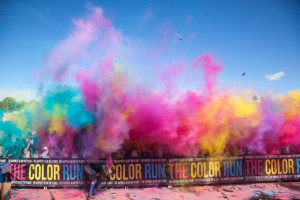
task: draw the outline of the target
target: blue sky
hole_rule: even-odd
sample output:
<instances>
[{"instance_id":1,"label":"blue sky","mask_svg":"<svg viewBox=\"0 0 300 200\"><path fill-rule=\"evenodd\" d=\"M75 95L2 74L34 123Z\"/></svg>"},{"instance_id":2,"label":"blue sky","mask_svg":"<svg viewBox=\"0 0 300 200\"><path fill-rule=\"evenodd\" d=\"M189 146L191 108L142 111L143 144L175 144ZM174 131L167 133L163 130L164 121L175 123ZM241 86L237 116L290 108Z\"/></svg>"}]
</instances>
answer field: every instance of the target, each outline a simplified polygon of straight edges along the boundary
<instances>
[{"instance_id":1,"label":"blue sky","mask_svg":"<svg viewBox=\"0 0 300 200\"><path fill-rule=\"evenodd\" d=\"M72 19L81 18L87 13L87 4L103 8L105 17L110 19L113 26L120 30L134 41L139 41L145 46L150 47L162 38L161 34L167 31L170 42L164 47L164 51L157 61L159 63L170 63L179 58L183 58L187 60L194 60L198 55L209 53L217 59L224 67L219 81L222 86L239 90L246 90L250 89L261 92L271 92L286 93L290 90L300 89L300 81L299 77L300 71L300 1L294 0L226 0L187 1L163 0L148 1L144 0L130 1L113 0L107 1L86 1L54 0L36 1L32 0L26 1L15 1L1 0L0 5L0 98L12 92L19 93L23 91L23 96L30 95L39 86L34 77L35 72L44 65L44 58L59 41L69 36L73 26ZM269 80L264 77L269 74L274 74L283 71L285 75L279 80ZM183 41L171 42L177 37L182 37ZM247 73L243 78L242 72Z\"/></svg>"}]
</instances>

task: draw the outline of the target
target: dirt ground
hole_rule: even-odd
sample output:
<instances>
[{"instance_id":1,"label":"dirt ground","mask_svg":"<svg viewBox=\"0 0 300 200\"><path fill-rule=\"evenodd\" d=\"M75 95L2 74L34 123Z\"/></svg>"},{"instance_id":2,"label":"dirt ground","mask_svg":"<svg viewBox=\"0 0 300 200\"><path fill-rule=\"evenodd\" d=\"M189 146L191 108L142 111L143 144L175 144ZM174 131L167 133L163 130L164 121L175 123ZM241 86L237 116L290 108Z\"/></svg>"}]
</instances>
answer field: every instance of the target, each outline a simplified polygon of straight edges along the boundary
<instances>
[{"instance_id":1,"label":"dirt ground","mask_svg":"<svg viewBox=\"0 0 300 200\"><path fill-rule=\"evenodd\" d=\"M170 188L164 187L142 188L133 188L125 189L127 188L117 189L101 189L96 192L95 199L100 200L107 200L111 199L124 200L182 200L186 199L191 200L208 199L206 200L219 199L234 199L232 200L251 199L300 199L300 182L283 182L281 183L265 183L255 184L233 185L209 186L179 187ZM58 200L62 199L79 200L87 199L86 191L82 189L12 189L11 200Z\"/></svg>"}]
</instances>

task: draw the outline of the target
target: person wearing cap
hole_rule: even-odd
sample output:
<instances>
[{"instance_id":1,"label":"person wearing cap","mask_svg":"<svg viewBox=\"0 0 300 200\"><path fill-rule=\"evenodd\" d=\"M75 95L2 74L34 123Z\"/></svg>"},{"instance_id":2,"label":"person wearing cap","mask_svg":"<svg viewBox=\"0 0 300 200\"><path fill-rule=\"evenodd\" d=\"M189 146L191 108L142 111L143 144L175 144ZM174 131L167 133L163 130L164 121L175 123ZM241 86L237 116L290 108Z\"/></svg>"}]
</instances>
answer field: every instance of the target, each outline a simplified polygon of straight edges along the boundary
<instances>
[{"instance_id":1,"label":"person wearing cap","mask_svg":"<svg viewBox=\"0 0 300 200\"><path fill-rule=\"evenodd\" d=\"M44 146L41 152L40 157L41 158L49 158L49 154L48 156L49 150L47 146Z\"/></svg>"}]
</instances>

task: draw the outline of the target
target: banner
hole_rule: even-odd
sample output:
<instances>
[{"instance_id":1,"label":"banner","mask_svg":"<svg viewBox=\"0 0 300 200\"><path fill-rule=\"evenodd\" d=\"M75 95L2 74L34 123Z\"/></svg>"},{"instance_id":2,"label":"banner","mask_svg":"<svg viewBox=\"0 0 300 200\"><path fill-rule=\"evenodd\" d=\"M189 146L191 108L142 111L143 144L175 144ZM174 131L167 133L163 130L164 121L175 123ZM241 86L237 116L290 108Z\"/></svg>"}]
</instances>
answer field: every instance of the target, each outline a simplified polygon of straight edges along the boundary
<instances>
[{"instance_id":1,"label":"banner","mask_svg":"<svg viewBox=\"0 0 300 200\"><path fill-rule=\"evenodd\" d=\"M160 186L173 185L199 185L206 184L250 182L289 180L300 181L300 154L293 154L289 155L271 155L226 157L190 158L134 159L125 159L113 160L113 164L109 166L113 173L108 176L102 181L101 185L109 187L122 187L126 186L135 187L144 187L156 185ZM0 162L7 162L11 164L10 171L10 175L13 187L84 187L90 180L90 178L84 167L90 163L101 163L105 165L105 160L87 160L73 159L69 160L63 159L1 159Z\"/></svg>"}]
</instances>

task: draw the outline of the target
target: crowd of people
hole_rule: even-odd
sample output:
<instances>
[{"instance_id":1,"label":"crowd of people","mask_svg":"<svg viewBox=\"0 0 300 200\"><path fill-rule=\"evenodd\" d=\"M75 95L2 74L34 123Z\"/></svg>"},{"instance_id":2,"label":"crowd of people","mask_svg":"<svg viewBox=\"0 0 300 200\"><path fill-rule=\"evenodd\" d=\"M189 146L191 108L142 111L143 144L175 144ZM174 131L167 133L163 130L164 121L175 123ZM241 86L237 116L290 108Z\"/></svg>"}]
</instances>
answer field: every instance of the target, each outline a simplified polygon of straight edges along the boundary
<instances>
[{"instance_id":1,"label":"crowd of people","mask_svg":"<svg viewBox=\"0 0 300 200\"><path fill-rule=\"evenodd\" d=\"M4 144L0 144L0 157L3 158L42 158L46 159L49 158L49 147L45 144L41 142L38 138L33 136L33 134L29 132L26 139L23 140L25 141L20 142L15 141L13 140L17 140L13 138L11 142L12 145L10 145L6 148L4 150L3 145Z\"/></svg>"},{"instance_id":2,"label":"crowd of people","mask_svg":"<svg viewBox=\"0 0 300 200\"><path fill-rule=\"evenodd\" d=\"M42 145L41 148L37 148L39 147L35 144L34 145L33 135L30 133L28 133L28 137L29 137L27 145L25 149L24 150L24 158L49 158L48 152L49 154L49 149L46 145Z\"/></svg>"},{"instance_id":3,"label":"crowd of people","mask_svg":"<svg viewBox=\"0 0 300 200\"><path fill-rule=\"evenodd\" d=\"M89 158L93 157L94 153L90 154L80 149L80 142L73 143L75 151L70 153L65 150L64 144L60 143L56 145L51 147L48 142L42 141L33 133L28 132L26 140L25 138L22 142L12 142L9 148L3 149L2 146L4 144L0 144L0 158L41 158L45 159L52 158L68 159L73 158ZM116 159L133 158L163 158L180 157L184 155L173 155L168 149L163 146L152 143L145 141L131 142L133 141L125 141L121 149L112 153L112 158ZM233 147L226 148L222 155L217 155L220 156L231 156L242 155L265 154L279 154L294 153L298 153L297 148L293 148L293 146L286 147L282 147L278 148L274 151L256 152L251 151L246 147L241 148ZM213 153L206 150L200 150L194 154L189 156L195 157L199 157L216 156ZM101 155L101 152L97 152L97 155Z\"/></svg>"}]
</instances>

